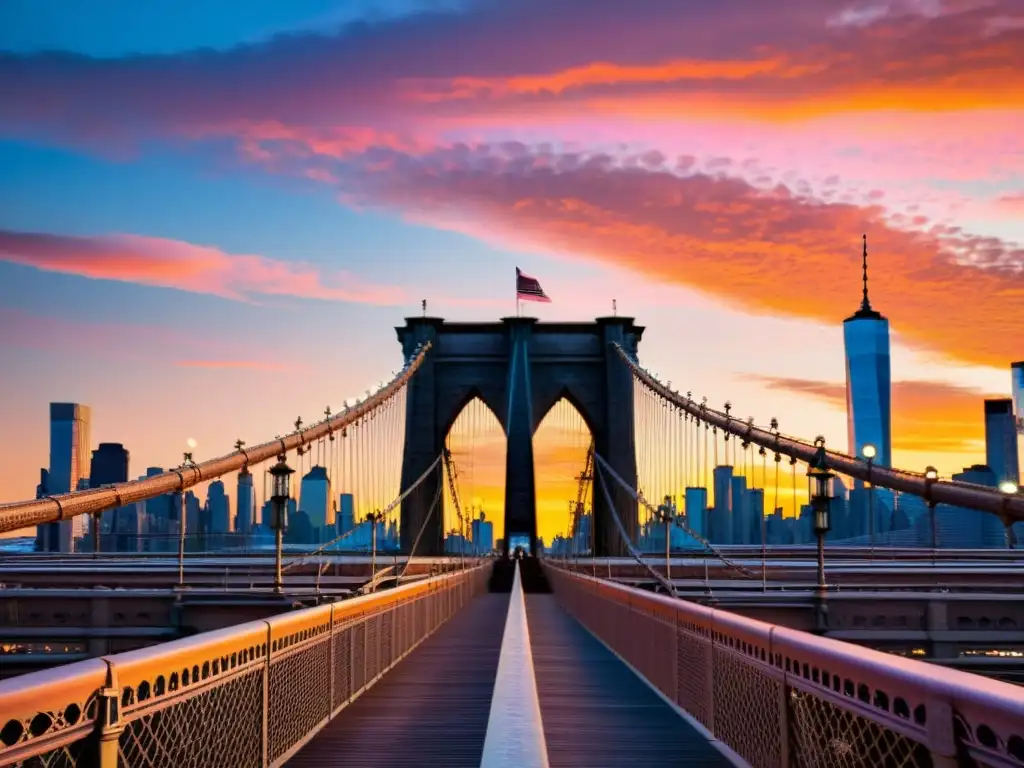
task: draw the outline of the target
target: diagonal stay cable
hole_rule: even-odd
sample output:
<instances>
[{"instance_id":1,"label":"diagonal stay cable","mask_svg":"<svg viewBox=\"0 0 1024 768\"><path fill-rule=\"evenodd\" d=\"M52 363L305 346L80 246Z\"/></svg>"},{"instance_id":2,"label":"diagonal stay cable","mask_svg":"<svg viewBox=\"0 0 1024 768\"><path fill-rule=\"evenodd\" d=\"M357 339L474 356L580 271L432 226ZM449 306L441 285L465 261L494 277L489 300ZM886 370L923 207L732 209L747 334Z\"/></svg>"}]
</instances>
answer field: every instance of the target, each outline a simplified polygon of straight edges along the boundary
<instances>
[{"instance_id":1,"label":"diagonal stay cable","mask_svg":"<svg viewBox=\"0 0 1024 768\"><path fill-rule=\"evenodd\" d=\"M396 578L396 584L400 583L405 574L412 562L415 555L415 551L428 523L432 517L442 495L444 484L439 482L437 491L426 516L423 521L411 548L409 555L401 571ZM439 457L439 459L433 463L432 467L436 467L438 462L443 457Z\"/></svg>"},{"instance_id":2,"label":"diagonal stay cable","mask_svg":"<svg viewBox=\"0 0 1024 768\"><path fill-rule=\"evenodd\" d=\"M607 506L611 510L613 520L632 557L642 566L661 584L666 588L672 597L677 597L675 589L671 582L649 564L637 550L625 530L614 504L604 476L604 471L599 465L595 465L597 478L600 484Z\"/></svg>"},{"instance_id":3,"label":"diagonal stay cable","mask_svg":"<svg viewBox=\"0 0 1024 768\"><path fill-rule=\"evenodd\" d=\"M444 456L444 463L450 495L452 496L453 502L459 523L459 532L462 538L460 549L460 557L461 567L465 570L465 538L466 528L460 501L456 480L457 472L454 467L454 462L451 457L451 452L445 449Z\"/></svg>"},{"instance_id":4,"label":"diagonal stay cable","mask_svg":"<svg viewBox=\"0 0 1024 768\"><path fill-rule=\"evenodd\" d=\"M699 542L727 566L750 578L754 578L759 576L721 553L712 543L677 520L677 525L695 540ZM615 472L601 455L595 452L595 460L600 468L607 471L609 475L639 503L645 507L652 514L660 516L656 508L649 503L637 490L633 488L619 475Z\"/></svg>"},{"instance_id":5,"label":"diagonal stay cable","mask_svg":"<svg viewBox=\"0 0 1024 768\"><path fill-rule=\"evenodd\" d=\"M408 489L403 492L384 509L379 514L380 518L384 519L394 511L410 493L423 483L428 476L433 472L441 460L441 455L426 469ZM351 530L344 533L313 551L302 555L282 568L282 573L292 568L305 563L307 559L323 553L326 550L350 536L358 529L358 525Z\"/></svg>"}]
</instances>

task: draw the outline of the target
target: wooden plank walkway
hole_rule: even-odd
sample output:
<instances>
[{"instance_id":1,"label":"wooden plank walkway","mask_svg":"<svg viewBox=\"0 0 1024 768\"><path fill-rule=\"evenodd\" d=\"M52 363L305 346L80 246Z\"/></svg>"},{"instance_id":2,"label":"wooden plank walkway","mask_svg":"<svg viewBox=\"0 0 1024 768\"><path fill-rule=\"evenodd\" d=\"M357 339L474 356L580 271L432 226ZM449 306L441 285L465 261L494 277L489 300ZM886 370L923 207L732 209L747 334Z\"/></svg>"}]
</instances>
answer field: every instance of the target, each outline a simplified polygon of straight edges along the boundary
<instances>
[{"instance_id":1,"label":"wooden plank walkway","mask_svg":"<svg viewBox=\"0 0 1024 768\"><path fill-rule=\"evenodd\" d=\"M289 766L349 766L353 768L392 768L434 766L479 768L488 722L490 706L509 600L509 594L488 594L475 598L381 680L348 707L289 762Z\"/></svg>"},{"instance_id":2,"label":"wooden plank walkway","mask_svg":"<svg viewBox=\"0 0 1024 768\"><path fill-rule=\"evenodd\" d=\"M668 766L730 766L730 762L615 656L564 610L551 594L528 594L526 598L527 614L536 680L550 768L664 768Z\"/></svg>"}]
</instances>

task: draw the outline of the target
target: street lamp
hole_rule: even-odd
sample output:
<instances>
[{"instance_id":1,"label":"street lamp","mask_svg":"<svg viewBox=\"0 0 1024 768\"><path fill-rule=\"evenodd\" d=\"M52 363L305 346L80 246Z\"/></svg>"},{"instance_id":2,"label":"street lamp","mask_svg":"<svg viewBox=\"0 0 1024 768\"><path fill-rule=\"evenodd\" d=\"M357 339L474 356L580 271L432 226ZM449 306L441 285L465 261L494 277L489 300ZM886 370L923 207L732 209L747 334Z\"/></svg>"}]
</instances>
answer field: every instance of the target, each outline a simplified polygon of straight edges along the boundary
<instances>
[{"instance_id":1,"label":"street lamp","mask_svg":"<svg viewBox=\"0 0 1024 768\"><path fill-rule=\"evenodd\" d=\"M1011 481L1005 481L999 484L999 490L1003 493L1008 495L1012 495L1017 493L1019 489L1017 484Z\"/></svg>"},{"instance_id":2,"label":"street lamp","mask_svg":"<svg viewBox=\"0 0 1024 768\"><path fill-rule=\"evenodd\" d=\"M274 589L277 594L283 594L282 563L283 533L287 526L287 503L290 498L290 475L295 472L286 464L286 455L282 454L278 456L278 462L269 470L272 476L271 515L270 526L275 532L275 574Z\"/></svg>"},{"instance_id":3,"label":"street lamp","mask_svg":"<svg viewBox=\"0 0 1024 768\"><path fill-rule=\"evenodd\" d=\"M814 462L809 466L808 473L814 483L814 492L811 500L813 512L813 530L817 539L818 579L818 590L823 593L826 589L824 566L824 538L831 528L830 521L830 508L829 481L834 477L834 473L829 472L823 456L815 458Z\"/></svg>"},{"instance_id":4,"label":"street lamp","mask_svg":"<svg viewBox=\"0 0 1024 768\"><path fill-rule=\"evenodd\" d=\"M935 510L936 504L931 496L931 487L938 479L938 472L936 468L932 466L928 466L925 470L925 497L929 507L931 546L933 553L933 563L935 558L935 553L937 546L937 533L936 514Z\"/></svg>"},{"instance_id":5,"label":"street lamp","mask_svg":"<svg viewBox=\"0 0 1024 768\"><path fill-rule=\"evenodd\" d=\"M872 443L866 443L862 448L862 455L866 459L868 468L868 476L867 480L868 484L869 502L869 541L873 552L875 528L874 491L871 476L873 461L877 454L877 449Z\"/></svg>"}]
</instances>

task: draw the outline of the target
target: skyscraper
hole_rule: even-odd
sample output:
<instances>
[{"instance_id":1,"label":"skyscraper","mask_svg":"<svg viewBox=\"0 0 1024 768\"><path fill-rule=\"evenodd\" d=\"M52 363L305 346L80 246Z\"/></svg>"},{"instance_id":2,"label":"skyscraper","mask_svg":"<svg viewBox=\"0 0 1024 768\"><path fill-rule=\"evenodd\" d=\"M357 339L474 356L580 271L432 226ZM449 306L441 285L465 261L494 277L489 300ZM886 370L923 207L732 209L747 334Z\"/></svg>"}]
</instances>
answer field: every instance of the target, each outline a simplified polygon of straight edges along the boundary
<instances>
[{"instance_id":1,"label":"skyscraper","mask_svg":"<svg viewBox=\"0 0 1024 768\"><path fill-rule=\"evenodd\" d=\"M888 320L871 307L868 296L867 243L865 234L863 244L863 289L861 306L853 315L844 320L844 341L846 364L846 383L849 454L859 457L863 455L863 447L869 443L877 449L873 464L884 467L891 467L891 375L889 329ZM856 487L862 487L862 481L856 480Z\"/></svg>"},{"instance_id":2,"label":"skyscraper","mask_svg":"<svg viewBox=\"0 0 1024 768\"><path fill-rule=\"evenodd\" d=\"M707 537L712 543L721 544L731 544L733 540L733 511L734 507L733 488L733 466L718 466L713 469L713 485L714 497Z\"/></svg>"},{"instance_id":3,"label":"skyscraper","mask_svg":"<svg viewBox=\"0 0 1024 768\"><path fill-rule=\"evenodd\" d=\"M217 480L209 484L207 505L209 512L208 534L225 534L231 531L231 523L230 500L226 493L225 485L222 480Z\"/></svg>"},{"instance_id":4,"label":"skyscraper","mask_svg":"<svg viewBox=\"0 0 1024 768\"><path fill-rule=\"evenodd\" d=\"M50 464L47 480L46 495L57 495L70 492L78 488L80 480L89 476L90 466L90 433L91 411L89 407L73 403L50 403ZM84 534L83 516L76 516L68 520L41 526L39 538L43 549L47 551L74 552L74 541Z\"/></svg>"},{"instance_id":5,"label":"skyscraper","mask_svg":"<svg viewBox=\"0 0 1024 768\"><path fill-rule=\"evenodd\" d=\"M255 497L253 476L246 467L238 474L236 495L237 511L235 521L235 530L244 535L249 533L254 523Z\"/></svg>"},{"instance_id":6,"label":"skyscraper","mask_svg":"<svg viewBox=\"0 0 1024 768\"><path fill-rule=\"evenodd\" d=\"M308 473L302 478L300 490L299 507L308 517L313 531L314 541L327 541L333 539L334 535L328 533L328 526L333 527L335 523L333 511L331 507L331 484L325 467L318 465L312 467Z\"/></svg>"},{"instance_id":7,"label":"skyscraper","mask_svg":"<svg viewBox=\"0 0 1024 768\"><path fill-rule=\"evenodd\" d=\"M695 533L705 538L710 538L707 503L708 499L707 489L702 487L686 487L685 492L685 514L688 527Z\"/></svg>"},{"instance_id":8,"label":"skyscraper","mask_svg":"<svg viewBox=\"0 0 1024 768\"><path fill-rule=\"evenodd\" d=\"M90 488L100 488L105 485L124 482L128 480L130 454L121 443L102 443L92 453L89 477ZM122 531L120 521L134 513L134 504L105 512L100 522L100 534L109 533L117 534L113 544L104 543L104 548L116 551L128 551L129 543L121 540ZM97 531L93 531L91 535L96 536Z\"/></svg>"},{"instance_id":9,"label":"skyscraper","mask_svg":"<svg viewBox=\"0 0 1024 768\"><path fill-rule=\"evenodd\" d=\"M986 399L984 403L986 447L986 464L995 473L997 484L1008 481L1019 484L1019 470L1017 433L1013 410L1013 399Z\"/></svg>"},{"instance_id":10,"label":"skyscraper","mask_svg":"<svg viewBox=\"0 0 1024 768\"><path fill-rule=\"evenodd\" d=\"M350 493L342 493L339 498L339 510L336 522L336 530L338 535L344 534L353 529L355 525L355 513L354 496Z\"/></svg>"}]
</instances>

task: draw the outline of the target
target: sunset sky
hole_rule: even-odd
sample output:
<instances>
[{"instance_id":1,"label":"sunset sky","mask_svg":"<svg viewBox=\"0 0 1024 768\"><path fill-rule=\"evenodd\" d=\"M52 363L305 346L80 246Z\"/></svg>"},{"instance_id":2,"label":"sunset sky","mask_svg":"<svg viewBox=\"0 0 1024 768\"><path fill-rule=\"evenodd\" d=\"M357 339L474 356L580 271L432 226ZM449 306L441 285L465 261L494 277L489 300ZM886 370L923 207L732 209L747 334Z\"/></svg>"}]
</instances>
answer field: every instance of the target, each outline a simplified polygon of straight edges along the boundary
<instances>
[{"instance_id":1,"label":"sunset sky","mask_svg":"<svg viewBox=\"0 0 1024 768\"><path fill-rule=\"evenodd\" d=\"M914 470L933 463L946 475L983 458L983 396L1009 394L1009 362L1024 358L1024 7L1020 0L720 0L248 0L215 5L197 0L5 0L0 15L0 500L29 499L48 456L48 402L73 400L93 407L93 442L122 441L132 453L132 472L179 463L188 437L198 441L197 460L226 452L237 438L260 443L387 379L402 361L393 330L427 298L431 312L456 321L513 315L514 267L538 277L553 303L528 307L542 320L588 320L617 308L647 327L640 357L661 378L764 423L777 416L784 432L846 444L841 323L860 301L860 237L869 234L872 302L893 324L894 462ZM563 527L566 490L545 490L543 535Z\"/></svg>"}]
</instances>

